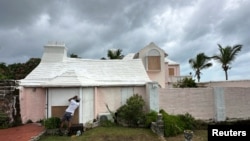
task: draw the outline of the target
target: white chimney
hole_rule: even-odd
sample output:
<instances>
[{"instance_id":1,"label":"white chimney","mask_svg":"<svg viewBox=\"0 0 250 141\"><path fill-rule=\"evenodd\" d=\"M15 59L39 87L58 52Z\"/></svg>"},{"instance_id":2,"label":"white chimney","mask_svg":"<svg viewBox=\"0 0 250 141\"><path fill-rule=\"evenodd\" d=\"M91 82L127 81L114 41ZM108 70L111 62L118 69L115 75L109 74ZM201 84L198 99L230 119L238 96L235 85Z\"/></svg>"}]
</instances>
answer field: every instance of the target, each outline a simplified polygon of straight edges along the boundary
<instances>
[{"instance_id":1,"label":"white chimney","mask_svg":"<svg viewBox=\"0 0 250 141\"><path fill-rule=\"evenodd\" d=\"M66 57L67 59L67 50L64 43L53 42L49 42L48 44L44 46L44 52L42 57L41 62L62 62Z\"/></svg>"}]
</instances>

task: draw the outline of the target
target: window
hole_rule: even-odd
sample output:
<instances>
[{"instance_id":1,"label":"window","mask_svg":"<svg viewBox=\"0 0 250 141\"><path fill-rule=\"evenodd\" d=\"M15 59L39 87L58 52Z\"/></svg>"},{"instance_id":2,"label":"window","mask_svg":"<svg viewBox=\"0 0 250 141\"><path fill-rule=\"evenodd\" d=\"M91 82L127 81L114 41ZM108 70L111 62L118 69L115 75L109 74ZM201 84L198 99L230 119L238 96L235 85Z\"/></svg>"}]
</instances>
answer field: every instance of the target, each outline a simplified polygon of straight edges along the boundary
<instances>
[{"instance_id":1,"label":"window","mask_svg":"<svg viewBox=\"0 0 250 141\"><path fill-rule=\"evenodd\" d=\"M174 74L174 68L169 68L169 76L174 76L175 72Z\"/></svg>"},{"instance_id":2,"label":"window","mask_svg":"<svg viewBox=\"0 0 250 141\"><path fill-rule=\"evenodd\" d=\"M147 70L154 70L152 71L156 70L159 71L161 68L161 59L159 51L155 49L153 49L149 51L146 60L147 58Z\"/></svg>"}]
</instances>

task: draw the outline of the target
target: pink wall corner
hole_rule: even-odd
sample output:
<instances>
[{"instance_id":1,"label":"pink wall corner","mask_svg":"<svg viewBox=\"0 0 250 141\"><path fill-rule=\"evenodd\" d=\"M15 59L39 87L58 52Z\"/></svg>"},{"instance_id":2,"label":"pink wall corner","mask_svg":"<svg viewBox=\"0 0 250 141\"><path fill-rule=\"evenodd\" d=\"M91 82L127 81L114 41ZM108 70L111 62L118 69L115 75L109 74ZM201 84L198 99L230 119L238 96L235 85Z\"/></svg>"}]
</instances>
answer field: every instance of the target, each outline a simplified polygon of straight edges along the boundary
<instances>
[{"instance_id":1,"label":"pink wall corner","mask_svg":"<svg viewBox=\"0 0 250 141\"><path fill-rule=\"evenodd\" d=\"M23 123L25 123L29 120L33 121L31 122L36 122L45 118L46 114L46 90L42 88L21 88L20 91L20 104L21 118Z\"/></svg>"}]
</instances>

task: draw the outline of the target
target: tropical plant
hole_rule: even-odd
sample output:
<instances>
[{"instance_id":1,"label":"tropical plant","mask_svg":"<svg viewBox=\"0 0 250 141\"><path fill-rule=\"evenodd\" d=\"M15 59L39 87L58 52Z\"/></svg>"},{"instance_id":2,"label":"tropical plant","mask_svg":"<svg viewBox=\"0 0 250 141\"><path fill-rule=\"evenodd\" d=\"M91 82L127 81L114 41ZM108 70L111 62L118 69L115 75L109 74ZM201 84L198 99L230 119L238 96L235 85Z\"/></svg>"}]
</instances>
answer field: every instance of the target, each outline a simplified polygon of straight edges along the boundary
<instances>
[{"instance_id":1,"label":"tropical plant","mask_svg":"<svg viewBox=\"0 0 250 141\"><path fill-rule=\"evenodd\" d=\"M121 124L125 124L124 123L131 127L135 127L141 125L139 124L144 124L145 120L145 109L144 111L145 102L142 97L141 95L135 94L128 99L127 98L126 104L121 106L122 107L118 108L117 113L118 122Z\"/></svg>"},{"instance_id":2,"label":"tropical plant","mask_svg":"<svg viewBox=\"0 0 250 141\"><path fill-rule=\"evenodd\" d=\"M177 82L174 86L174 87L179 88L196 88L197 86L194 79L187 77L184 78L178 81Z\"/></svg>"},{"instance_id":3,"label":"tropical plant","mask_svg":"<svg viewBox=\"0 0 250 141\"><path fill-rule=\"evenodd\" d=\"M231 69L230 63L231 64L235 59L237 54L241 51L242 47L243 46L239 44L232 46L234 47L228 46L224 47L224 48L219 44L218 43L220 54L216 55L215 54L212 58L216 60L221 64L222 68L225 72L225 77L227 81L228 79L228 70Z\"/></svg>"},{"instance_id":4,"label":"tropical plant","mask_svg":"<svg viewBox=\"0 0 250 141\"><path fill-rule=\"evenodd\" d=\"M197 129L196 126L198 122L195 119L192 115L188 113L182 114L173 115L168 113L162 109L159 112L162 114L164 123L164 136L166 137L175 136L179 134L183 133L184 130L193 130Z\"/></svg>"},{"instance_id":5,"label":"tropical plant","mask_svg":"<svg viewBox=\"0 0 250 141\"><path fill-rule=\"evenodd\" d=\"M70 58L81 58L79 56L73 53L71 55L70 53Z\"/></svg>"},{"instance_id":6,"label":"tropical plant","mask_svg":"<svg viewBox=\"0 0 250 141\"><path fill-rule=\"evenodd\" d=\"M115 49L109 49L107 55L109 58L110 59L121 59L125 56L123 55L122 54L122 49L118 49L114 50Z\"/></svg>"},{"instance_id":7,"label":"tropical plant","mask_svg":"<svg viewBox=\"0 0 250 141\"><path fill-rule=\"evenodd\" d=\"M211 58L207 56L203 53L198 53L200 54L197 54L196 58L193 58L189 60L189 63L191 66L195 71L195 76L197 77L198 81L199 83L200 81L201 70L204 69L208 68L212 66L212 63L207 62L211 59Z\"/></svg>"}]
</instances>

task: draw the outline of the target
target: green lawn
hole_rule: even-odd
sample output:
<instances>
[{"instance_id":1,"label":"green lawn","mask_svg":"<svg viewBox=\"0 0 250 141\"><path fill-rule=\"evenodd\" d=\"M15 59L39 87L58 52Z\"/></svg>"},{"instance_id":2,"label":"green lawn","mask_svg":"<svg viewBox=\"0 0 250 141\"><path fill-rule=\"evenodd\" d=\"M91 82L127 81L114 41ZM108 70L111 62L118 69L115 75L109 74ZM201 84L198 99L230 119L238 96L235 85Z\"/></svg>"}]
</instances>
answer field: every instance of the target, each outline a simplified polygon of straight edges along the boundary
<instances>
[{"instance_id":1,"label":"green lawn","mask_svg":"<svg viewBox=\"0 0 250 141\"><path fill-rule=\"evenodd\" d=\"M79 136L45 136L44 134L39 141L119 141L162 141L160 138L149 129L141 128L135 128L115 127L97 127L83 133L83 135ZM193 141L207 141L207 131L205 130L198 130L194 132L194 136ZM165 138L168 141L183 141L184 139L183 135L182 134L175 137Z\"/></svg>"}]
</instances>

